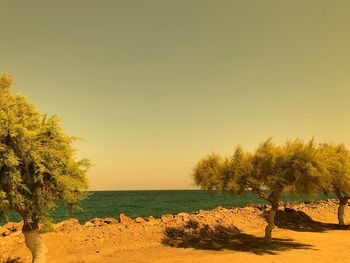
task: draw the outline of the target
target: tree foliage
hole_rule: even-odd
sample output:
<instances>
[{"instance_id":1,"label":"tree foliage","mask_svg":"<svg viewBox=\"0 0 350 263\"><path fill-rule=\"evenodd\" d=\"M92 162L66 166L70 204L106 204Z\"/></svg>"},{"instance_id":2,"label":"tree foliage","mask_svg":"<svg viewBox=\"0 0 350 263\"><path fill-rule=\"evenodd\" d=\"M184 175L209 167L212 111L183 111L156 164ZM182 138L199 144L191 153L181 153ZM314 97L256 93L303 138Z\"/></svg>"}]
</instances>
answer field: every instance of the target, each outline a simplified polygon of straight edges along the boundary
<instances>
[{"instance_id":1,"label":"tree foliage","mask_svg":"<svg viewBox=\"0 0 350 263\"><path fill-rule=\"evenodd\" d=\"M350 195L350 153L346 148L344 144L340 144L336 145L332 144L321 144L320 148L323 153L324 161L327 165L329 178L329 186L324 189L325 192L334 192L339 200L338 213L338 218L339 224L343 225L345 224L344 219L345 205L347 205Z\"/></svg>"},{"instance_id":2,"label":"tree foliage","mask_svg":"<svg viewBox=\"0 0 350 263\"><path fill-rule=\"evenodd\" d=\"M324 189L327 192L334 191L339 198L344 197L350 197L350 152L346 148L344 144L325 144L327 143L319 145L321 150L324 158L324 162L326 163L328 170L330 178L330 185Z\"/></svg>"},{"instance_id":3,"label":"tree foliage","mask_svg":"<svg viewBox=\"0 0 350 263\"><path fill-rule=\"evenodd\" d=\"M331 185L337 181L333 175L333 182L329 170L330 156L327 156L325 147L321 147L315 144L313 140L306 142L297 139L293 141L288 141L283 145L277 145L269 139L259 145L257 149L253 152L243 151L241 147L237 147L232 157L228 158L224 158L216 154L212 154L199 161L193 172L194 182L203 189L207 189L213 191L231 191L239 194L246 190L248 190L271 203L271 209L269 213L268 224L265 234L267 241L271 240L271 234L274 224L274 217L279 204L282 193L287 192L312 196L330 189ZM339 176L340 171L334 172ZM342 182L337 185L343 185ZM341 152L340 148L337 152Z\"/></svg>"},{"instance_id":4,"label":"tree foliage","mask_svg":"<svg viewBox=\"0 0 350 263\"><path fill-rule=\"evenodd\" d=\"M283 192L290 192L302 194L313 195L318 193L322 190L329 188L329 179L327 165L324 161L323 153L315 143L311 140L306 143L300 140L289 141L282 145L276 145L269 139L264 142L253 152L244 151L241 147L237 147L232 157L228 158L224 158L216 154L212 154L200 160L194 170L193 175L195 183L203 189L222 191L233 191L237 193L241 193L245 190L249 189L263 198L269 201L269 195L273 194L279 195Z\"/></svg>"},{"instance_id":5,"label":"tree foliage","mask_svg":"<svg viewBox=\"0 0 350 263\"><path fill-rule=\"evenodd\" d=\"M10 75L0 73L0 211L3 213L9 210L15 210L28 220L39 220L48 216L49 211L61 201L73 207L84 197L88 185L86 177L86 173L89 166L89 161L85 159L77 160L76 152L72 145L75 138L67 135L60 126L60 120L56 115L48 116L40 112L22 95L13 93L11 89L13 81Z\"/></svg>"}]
</instances>

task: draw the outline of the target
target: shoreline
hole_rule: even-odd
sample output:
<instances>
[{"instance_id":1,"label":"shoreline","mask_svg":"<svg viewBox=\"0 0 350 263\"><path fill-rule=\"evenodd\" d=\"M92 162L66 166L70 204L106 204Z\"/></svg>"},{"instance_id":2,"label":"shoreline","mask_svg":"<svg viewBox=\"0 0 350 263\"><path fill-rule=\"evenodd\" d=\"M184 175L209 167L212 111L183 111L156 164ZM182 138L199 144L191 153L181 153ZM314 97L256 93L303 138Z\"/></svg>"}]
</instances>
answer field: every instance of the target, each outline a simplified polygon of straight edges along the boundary
<instances>
[{"instance_id":1,"label":"shoreline","mask_svg":"<svg viewBox=\"0 0 350 263\"><path fill-rule=\"evenodd\" d=\"M91 192L88 198L81 203L82 211L75 210L70 211L64 206L59 206L50 212L53 224L72 218L77 218L81 225L95 217L104 218L108 218L112 217L117 218L120 213L124 213L132 218L141 217L145 218L151 216L160 218L163 214L175 214L183 212L190 213L201 210L212 210L221 205L227 209L244 207L250 204L252 206L256 205L269 204L252 193L248 191L240 197L229 193L223 194L219 193L211 195L208 191L202 190L193 191L193 190L159 191L139 191L135 192L131 191L117 192ZM297 196L288 194L283 196L281 203L310 202L306 196ZM0 226L9 222L20 222L22 219L16 212L10 211L7 220L0 221ZM336 198L331 194L329 195L322 195L312 198L311 202L333 200L329 198ZM129 204L137 202L141 199L142 201L135 207Z\"/></svg>"},{"instance_id":2,"label":"shoreline","mask_svg":"<svg viewBox=\"0 0 350 263\"><path fill-rule=\"evenodd\" d=\"M112 261L109 257L117 253L141 253L145 250L173 251L179 253L180 249L186 248L192 250L200 251L204 254L216 247L223 251L229 250L228 256L238 255L239 250L230 249L229 244L236 246L241 243L248 247L252 244L264 248L262 237L264 228L266 226L265 217L268 206L264 204L258 205L246 205L245 207L229 209L220 207L210 210L201 210L191 213L181 213L174 215L166 214L158 218L152 217L144 218L139 217L133 219L122 214L118 218L95 218L81 224L74 218L54 224L51 232L42 234L45 242L49 249L49 262L123 262L125 261ZM327 236L329 231L342 231L350 234L347 227L337 227L337 200L323 200L311 202L289 202L280 208L276 218L276 227L273 231L272 237L284 238L282 236L290 237L301 232L309 232L313 234L316 230ZM5 262L11 257L17 257L17 262L30 262L30 255L25 246L20 223L9 223L0 228L0 262ZM350 209L347 205L345 215L345 221L350 223ZM246 253L254 253L255 249L251 247L251 251L247 249ZM281 246L293 246L286 241ZM79 255L83 255L84 261L78 261ZM60 261L62 255L66 257L64 261ZM154 262L152 261L139 261L143 262Z\"/></svg>"}]
</instances>

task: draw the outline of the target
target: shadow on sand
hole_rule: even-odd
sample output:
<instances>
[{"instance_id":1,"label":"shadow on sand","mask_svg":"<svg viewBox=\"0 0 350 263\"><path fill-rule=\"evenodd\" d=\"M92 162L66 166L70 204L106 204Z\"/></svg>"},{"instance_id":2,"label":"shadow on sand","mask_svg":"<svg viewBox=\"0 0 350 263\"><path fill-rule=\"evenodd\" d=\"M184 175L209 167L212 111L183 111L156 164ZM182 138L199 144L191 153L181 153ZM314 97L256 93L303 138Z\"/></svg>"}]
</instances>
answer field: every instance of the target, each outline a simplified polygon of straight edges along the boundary
<instances>
[{"instance_id":1,"label":"shadow on sand","mask_svg":"<svg viewBox=\"0 0 350 263\"><path fill-rule=\"evenodd\" d=\"M218 225L216 226L201 225L197 222L191 221L184 226L170 227L165 229L162 243L167 246L176 247L201 249L210 250L232 250L245 252L249 252L260 255L267 254L274 255L282 251L286 251L294 249L312 249L311 245L295 242L291 239L273 238L272 243L266 243L263 238L243 233L237 228L233 226L226 227Z\"/></svg>"},{"instance_id":2,"label":"shadow on sand","mask_svg":"<svg viewBox=\"0 0 350 263\"><path fill-rule=\"evenodd\" d=\"M15 258L12 257L7 259L1 260L0 259L0 263L21 263L24 261L21 261L19 257L15 257Z\"/></svg>"},{"instance_id":3,"label":"shadow on sand","mask_svg":"<svg viewBox=\"0 0 350 263\"><path fill-rule=\"evenodd\" d=\"M275 219L275 224L277 227L301 232L325 232L331 230L350 230L350 225L341 225L328 223L324 223L312 220L312 218L305 213L301 211L296 210L286 208L288 209L277 211Z\"/></svg>"}]
</instances>

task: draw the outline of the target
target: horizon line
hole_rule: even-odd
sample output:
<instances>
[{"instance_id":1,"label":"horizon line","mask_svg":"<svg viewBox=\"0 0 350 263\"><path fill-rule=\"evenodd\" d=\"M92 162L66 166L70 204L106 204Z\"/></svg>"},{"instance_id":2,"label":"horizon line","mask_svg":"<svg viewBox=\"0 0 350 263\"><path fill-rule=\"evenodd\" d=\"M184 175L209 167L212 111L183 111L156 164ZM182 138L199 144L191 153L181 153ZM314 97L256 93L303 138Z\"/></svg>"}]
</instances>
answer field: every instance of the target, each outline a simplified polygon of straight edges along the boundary
<instances>
[{"instance_id":1,"label":"horizon line","mask_svg":"<svg viewBox=\"0 0 350 263\"><path fill-rule=\"evenodd\" d=\"M200 190L204 190L202 189L197 189L193 188L195 189L115 189L113 190L109 189L105 190L101 189L90 189L86 191L90 192L102 192L115 191L185 191Z\"/></svg>"}]
</instances>

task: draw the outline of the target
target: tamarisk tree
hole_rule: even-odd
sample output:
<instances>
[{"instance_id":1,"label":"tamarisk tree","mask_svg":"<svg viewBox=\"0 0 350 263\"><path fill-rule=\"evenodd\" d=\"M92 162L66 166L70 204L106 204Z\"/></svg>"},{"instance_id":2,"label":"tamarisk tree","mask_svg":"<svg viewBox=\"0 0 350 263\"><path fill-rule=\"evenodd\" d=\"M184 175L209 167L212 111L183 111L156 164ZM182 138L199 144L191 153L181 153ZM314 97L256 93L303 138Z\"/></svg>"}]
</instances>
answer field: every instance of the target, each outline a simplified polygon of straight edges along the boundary
<instances>
[{"instance_id":1,"label":"tamarisk tree","mask_svg":"<svg viewBox=\"0 0 350 263\"><path fill-rule=\"evenodd\" d=\"M274 220L279 204L282 193L289 192L312 195L317 193L326 186L327 182L326 169L318 149L312 141L305 143L299 140L291 141L282 146L277 146L269 139L261 144L253 153L243 151L240 147L236 148L234 155L230 158L223 158L218 155L212 154L201 160L194 168L193 176L195 183L203 189L214 191L228 191L240 194L246 190L250 190L254 194L269 202L271 205L268 215L267 225L265 229L265 239L267 242L271 241L271 234L274 227Z\"/></svg>"},{"instance_id":2,"label":"tamarisk tree","mask_svg":"<svg viewBox=\"0 0 350 263\"><path fill-rule=\"evenodd\" d=\"M324 160L327 165L327 168L330 182L328 187L324 192L334 192L339 200L338 213L337 212L339 225L344 225L344 213L345 207L348 203L350 194L350 152L346 148L344 144L332 145L334 144L321 144L320 148L323 154Z\"/></svg>"},{"instance_id":3,"label":"tamarisk tree","mask_svg":"<svg viewBox=\"0 0 350 263\"><path fill-rule=\"evenodd\" d=\"M13 82L11 76L4 74L0 74L0 209L1 215L10 210L16 211L22 216L24 223L22 231L24 235L26 244L32 254L33 262L39 263L45 262L47 250L39 234L39 225L40 221L49 217L49 211L61 201L72 208L77 207L80 200L85 197L86 190L88 185L86 175L89 164L88 160L77 160L72 144L75 138L66 135L60 127L59 118L55 116L48 117L40 112L23 96L12 92L11 87Z\"/></svg>"}]
</instances>

